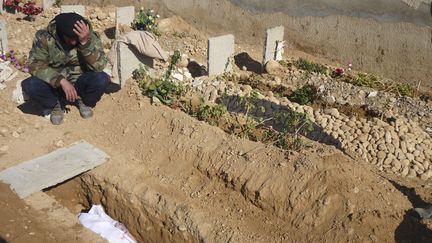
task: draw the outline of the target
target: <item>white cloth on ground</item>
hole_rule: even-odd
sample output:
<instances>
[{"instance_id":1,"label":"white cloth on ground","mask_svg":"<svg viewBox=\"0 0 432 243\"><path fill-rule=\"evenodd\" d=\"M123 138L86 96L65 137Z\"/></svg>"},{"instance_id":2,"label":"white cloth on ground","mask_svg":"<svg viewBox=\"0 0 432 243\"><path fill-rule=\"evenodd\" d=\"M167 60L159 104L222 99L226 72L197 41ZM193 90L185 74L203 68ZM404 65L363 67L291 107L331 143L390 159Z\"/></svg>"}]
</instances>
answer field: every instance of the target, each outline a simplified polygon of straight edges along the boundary
<instances>
[{"instance_id":1,"label":"white cloth on ground","mask_svg":"<svg viewBox=\"0 0 432 243\"><path fill-rule=\"evenodd\" d=\"M123 224L113 219L105 213L103 207L100 205L93 205L88 213L80 213L78 216L80 221L82 225L96 233L100 235L111 243L136 243L136 241Z\"/></svg>"}]
</instances>

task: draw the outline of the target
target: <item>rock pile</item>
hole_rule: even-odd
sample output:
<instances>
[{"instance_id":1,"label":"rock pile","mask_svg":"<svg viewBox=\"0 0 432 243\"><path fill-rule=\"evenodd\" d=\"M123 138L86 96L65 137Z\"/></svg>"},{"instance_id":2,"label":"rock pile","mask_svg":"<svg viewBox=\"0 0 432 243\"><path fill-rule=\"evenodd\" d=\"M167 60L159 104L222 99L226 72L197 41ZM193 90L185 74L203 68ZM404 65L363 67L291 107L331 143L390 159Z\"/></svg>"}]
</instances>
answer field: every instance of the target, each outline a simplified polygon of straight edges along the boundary
<instances>
[{"instance_id":1,"label":"rock pile","mask_svg":"<svg viewBox=\"0 0 432 243\"><path fill-rule=\"evenodd\" d=\"M432 134L432 101L428 102L404 96L398 97L390 93L381 91L377 91L371 88L365 87L359 87L348 83L335 81L331 79L331 78L321 74L312 76L308 82L318 88L318 92L319 98L325 103L329 105L347 105L359 107L364 107L365 110L376 115L381 115L385 118L393 118L399 115L416 122L423 130Z\"/></svg>"}]
</instances>

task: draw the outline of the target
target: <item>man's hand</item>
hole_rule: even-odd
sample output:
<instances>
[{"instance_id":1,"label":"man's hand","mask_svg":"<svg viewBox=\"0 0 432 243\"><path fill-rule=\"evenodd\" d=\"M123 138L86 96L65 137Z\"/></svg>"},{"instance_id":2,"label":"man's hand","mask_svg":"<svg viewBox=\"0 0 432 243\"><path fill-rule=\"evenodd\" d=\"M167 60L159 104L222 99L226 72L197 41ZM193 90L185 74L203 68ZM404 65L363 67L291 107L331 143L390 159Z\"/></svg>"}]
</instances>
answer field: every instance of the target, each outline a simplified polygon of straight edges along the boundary
<instances>
[{"instance_id":1,"label":"man's hand","mask_svg":"<svg viewBox=\"0 0 432 243\"><path fill-rule=\"evenodd\" d=\"M74 31L74 33L78 35L78 41L79 41L81 45L85 45L87 42L90 34L90 30L88 25L82 20L80 20L75 23L73 31Z\"/></svg>"},{"instance_id":2,"label":"man's hand","mask_svg":"<svg viewBox=\"0 0 432 243\"><path fill-rule=\"evenodd\" d=\"M65 79L62 79L60 82L60 84L66 96L66 99L70 102L74 102L78 99L78 95L75 88L70 82Z\"/></svg>"}]
</instances>

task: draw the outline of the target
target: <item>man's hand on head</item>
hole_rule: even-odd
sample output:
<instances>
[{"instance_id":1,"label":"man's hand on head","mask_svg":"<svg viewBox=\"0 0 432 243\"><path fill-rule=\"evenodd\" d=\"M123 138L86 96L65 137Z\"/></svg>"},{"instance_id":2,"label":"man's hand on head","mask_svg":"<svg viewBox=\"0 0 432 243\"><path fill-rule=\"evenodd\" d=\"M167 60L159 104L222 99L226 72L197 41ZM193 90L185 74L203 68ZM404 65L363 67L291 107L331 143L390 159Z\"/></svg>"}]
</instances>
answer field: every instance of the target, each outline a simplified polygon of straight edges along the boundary
<instances>
[{"instance_id":1,"label":"man's hand on head","mask_svg":"<svg viewBox=\"0 0 432 243\"><path fill-rule=\"evenodd\" d=\"M78 95L75 88L68 80L64 79L63 78L60 82L60 84L66 96L66 99L70 102L74 102L78 99Z\"/></svg>"},{"instance_id":2,"label":"man's hand on head","mask_svg":"<svg viewBox=\"0 0 432 243\"><path fill-rule=\"evenodd\" d=\"M79 41L81 45L85 45L87 42L90 34L90 30L88 25L82 20L78 21L74 24L74 30L73 28L74 33L78 35L78 41Z\"/></svg>"}]
</instances>

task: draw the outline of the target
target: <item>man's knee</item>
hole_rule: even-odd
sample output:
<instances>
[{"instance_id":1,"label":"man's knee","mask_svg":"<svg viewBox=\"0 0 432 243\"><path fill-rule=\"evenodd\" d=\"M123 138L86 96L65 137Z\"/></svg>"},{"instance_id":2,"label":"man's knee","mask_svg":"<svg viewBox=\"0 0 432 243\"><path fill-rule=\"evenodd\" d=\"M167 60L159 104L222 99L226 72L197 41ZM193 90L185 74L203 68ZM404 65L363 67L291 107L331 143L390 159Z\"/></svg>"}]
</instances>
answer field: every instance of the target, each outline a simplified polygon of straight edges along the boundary
<instances>
[{"instance_id":1,"label":"man's knee","mask_svg":"<svg viewBox=\"0 0 432 243\"><path fill-rule=\"evenodd\" d=\"M41 80L36 77L32 76L22 81L21 86L22 86L22 90L27 94L36 93L40 90L41 90L41 86L45 86L45 83Z\"/></svg>"},{"instance_id":2,"label":"man's knee","mask_svg":"<svg viewBox=\"0 0 432 243\"><path fill-rule=\"evenodd\" d=\"M109 76L104 72L95 72L91 74L93 75L91 83L99 88L105 89L108 85L110 81L109 78Z\"/></svg>"}]
</instances>

